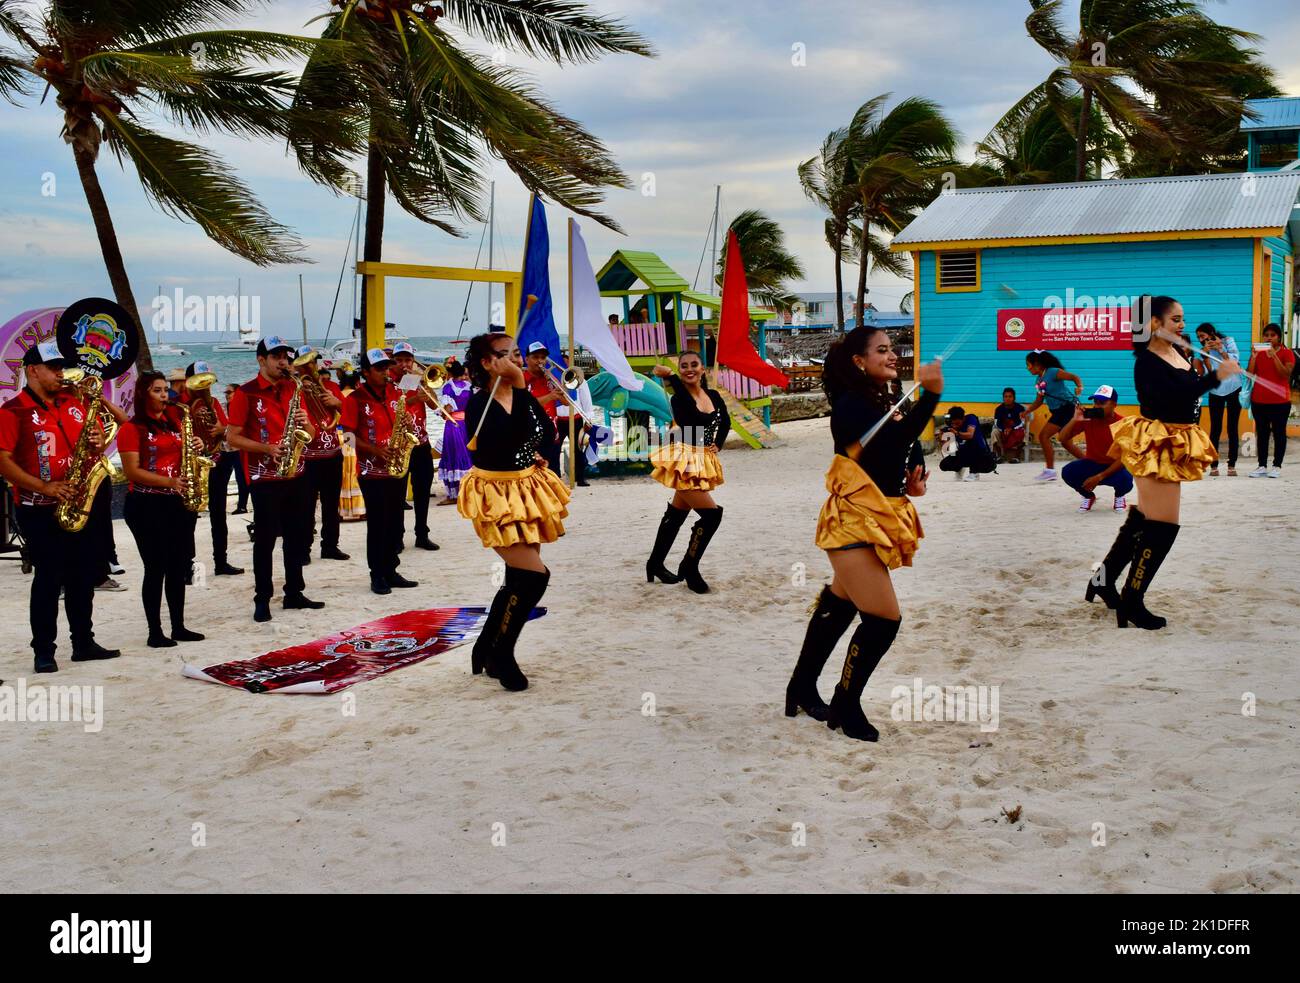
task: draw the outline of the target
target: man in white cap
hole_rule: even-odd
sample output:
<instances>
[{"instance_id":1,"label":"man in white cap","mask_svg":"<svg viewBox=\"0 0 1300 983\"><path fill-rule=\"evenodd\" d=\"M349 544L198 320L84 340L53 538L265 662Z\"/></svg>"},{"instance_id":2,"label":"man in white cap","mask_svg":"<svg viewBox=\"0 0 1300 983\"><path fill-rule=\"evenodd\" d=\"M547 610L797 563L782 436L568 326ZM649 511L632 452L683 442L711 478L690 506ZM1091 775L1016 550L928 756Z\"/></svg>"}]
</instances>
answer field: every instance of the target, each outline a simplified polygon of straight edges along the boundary
<instances>
[{"instance_id":1,"label":"man in white cap","mask_svg":"<svg viewBox=\"0 0 1300 983\"><path fill-rule=\"evenodd\" d=\"M326 375L320 374L318 363L322 353L308 344L298 348L295 365L301 377L319 385L323 393L318 399L304 390L304 403L317 434L304 450L305 476L309 491L307 551L303 562L310 563L310 549L315 537L316 501L320 501L321 521L321 558L332 560L348 560L351 556L339 549L340 521L339 503L343 477L342 443L336 426L343 404L342 390Z\"/></svg>"},{"instance_id":2,"label":"man in white cap","mask_svg":"<svg viewBox=\"0 0 1300 983\"><path fill-rule=\"evenodd\" d=\"M558 385L548 371L548 360L551 355L543 342L535 341L528 346L526 357L526 379L529 391L536 399L556 426L556 433L560 434L557 418L557 404L560 399ZM539 451L545 458L551 471L560 474L561 436L557 436L557 441L542 445ZM567 437L567 422L563 435Z\"/></svg>"},{"instance_id":3,"label":"man in white cap","mask_svg":"<svg viewBox=\"0 0 1300 983\"><path fill-rule=\"evenodd\" d=\"M281 338L275 335L260 340L257 347L258 375L237 390L231 400L227 440L241 454L253 501L255 597L254 620L261 623L271 620L269 604L273 591L273 561L276 539L283 538L284 587L283 604L284 609L321 609L325 603L309 599L304 592L303 559L306 548L308 486L303 477L305 465L300 458L293 473L282 477L279 473L282 450L281 442L287 428L303 429L310 439L316 434L305 408L300 404L295 419L288 419L288 409L296 388L290 377L290 356L295 349Z\"/></svg>"},{"instance_id":4,"label":"man in white cap","mask_svg":"<svg viewBox=\"0 0 1300 983\"><path fill-rule=\"evenodd\" d=\"M79 532L68 532L59 525L55 515L58 503L72 499L77 492L67 481L72 452L85 426L95 427L90 443L95 453L103 450L103 433L97 420L89 420L82 400L62 389L66 362L55 341L49 340L32 347L22 357L26 386L0 409L0 474L12 487L17 504L16 517L34 567L29 608L35 673L57 672L56 651L59 594L62 589L75 662L116 658L121 652L104 648L93 640L93 606L95 582L101 575L102 556L93 526L99 520L93 515Z\"/></svg>"},{"instance_id":5,"label":"man in white cap","mask_svg":"<svg viewBox=\"0 0 1300 983\"><path fill-rule=\"evenodd\" d=\"M405 401L419 442L411 454L409 474L414 508L416 547L425 550L438 550L438 545L430 539L428 519L434 473L434 462L427 422L427 408L432 402L421 386L405 393ZM406 342L399 342L392 348L393 363L390 369L390 379L396 386L405 375L419 374L413 346Z\"/></svg>"},{"instance_id":6,"label":"man in white cap","mask_svg":"<svg viewBox=\"0 0 1300 983\"><path fill-rule=\"evenodd\" d=\"M1126 510L1126 498L1135 483L1120 461L1109 456L1112 440L1112 427L1121 417L1116 411L1118 394L1110 385L1102 385L1091 397L1093 406L1087 410L1077 404L1074 417L1057 435L1063 449L1077 459L1064 467L1061 476L1063 481L1081 495L1082 501L1077 510L1081 513L1090 512L1096 501L1096 488L1100 485L1110 486L1114 492L1113 511L1121 512ZM1085 447L1082 452L1075 446L1075 438L1080 432L1085 436Z\"/></svg>"},{"instance_id":7,"label":"man in white cap","mask_svg":"<svg viewBox=\"0 0 1300 983\"><path fill-rule=\"evenodd\" d=\"M243 575L244 569L228 563L228 528L226 512L229 482L240 456L234 451L223 451L228 423L226 412L212 391L216 384L216 374L208 363L198 360L185 368L185 378L189 380L195 376L213 376L212 384L191 390L187 384L183 389L182 402L190 407L192 420L199 416L211 421L210 427L199 436L213 448L205 453L215 462L208 475L208 495L211 536L215 576Z\"/></svg>"}]
</instances>

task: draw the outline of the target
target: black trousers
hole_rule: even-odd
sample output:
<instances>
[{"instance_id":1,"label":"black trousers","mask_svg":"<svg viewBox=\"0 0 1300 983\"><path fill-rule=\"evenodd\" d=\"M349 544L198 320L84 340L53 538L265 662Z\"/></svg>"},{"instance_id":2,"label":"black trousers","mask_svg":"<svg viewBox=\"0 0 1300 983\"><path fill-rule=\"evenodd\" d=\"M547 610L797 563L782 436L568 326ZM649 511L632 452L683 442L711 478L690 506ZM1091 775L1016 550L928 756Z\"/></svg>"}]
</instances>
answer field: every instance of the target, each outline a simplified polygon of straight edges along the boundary
<instances>
[{"instance_id":1,"label":"black trousers","mask_svg":"<svg viewBox=\"0 0 1300 983\"><path fill-rule=\"evenodd\" d=\"M996 459L972 440L959 444L956 454L940 459L940 470L946 472L953 472L965 468L976 474L987 474L996 470Z\"/></svg>"},{"instance_id":2,"label":"black trousers","mask_svg":"<svg viewBox=\"0 0 1300 983\"><path fill-rule=\"evenodd\" d=\"M255 528L254 551L255 601L269 601L273 593L273 561L276 541L281 538L285 580L284 593L286 597L302 594L305 586L303 576L303 560L307 547L306 537L308 526L306 520L309 486L304 476L287 480L262 480L253 484L251 490Z\"/></svg>"},{"instance_id":3,"label":"black trousers","mask_svg":"<svg viewBox=\"0 0 1300 983\"><path fill-rule=\"evenodd\" d=\"M228 542L227 507L229 479L238 462L238 453L226 451L221 453L209 474L208 483L209 511L214 564L219 566L227 561L228 551Z\"/></svg>"},{"instance_id":4,"label":"black trousers","mask_svg":"<svg viewBox=\"0 0 1300 983\"><path fill-rule=\"evenodd\" d=\"M360 477L358 481L366 509L367 534L366 539L367 563L372 576L386 577L394 573L399 563L398 550L402 540L405 480L398 478L374 478Z\"/></svg>"},{"instance_id":5,"label":"black trousers","mask_svg":"<svg viewBox=\"0 0 1300 983\"><path fill-rule=\"evenodd\" d=\"M435 470L431 446L427 444L421 444L413 449L410 460L409 470L414 509L415 533L417 538L427 538L429 533L428 516ZM399 508L399 517L403 510Z\"/></svg>"},{"instance_id":6,"label":"black trousers","mask_svg":"<svg viewBox=\"0 0 1300 983\"><path fill-rule=\"evenodd\" d=\"M34 569L29 606L32 639L31 646L36 655L53 655L56 648L59 591L64 590L64 605L74 649L93 641L93 610L94 588L103 578L98 574L101 553L94 526L97 520L94 512L81 532L72 533L64 531L55 520L55 506L23 506L16 508L16 518L26 542Z\"/></svg>"},{"instance_id":7,"label":"black trousers","mask_svg":"<svg viewBox=\"0 0 1300 983\"><path fill-rule=\"evenodd\" d=\"M325 458L313 458L306 461L305 477L309 486L309 524L307 547L308 552L316 538L315 520L316 504L319 499L321 512L321 549L338 549L340 522L339 503L343 473L343 457L341 452Z\"/></svg>"},{"instance_id":8,"label":"black trousers","mask_svg":"<svg viewBox=\"0 0 1300 983\"><path fill-rule=\"evenodd\" d=\"M141 596L148 627L151 633L161 631L161 602L165 590L172 629L183 628L186 583L191 561L176 544L192 538L198 516L185 508L180 496L130 492L125 498L125 520L135 539L144 568Z\"/></svg>"},{"instance_id":9,"label":"black trousers","mask_svg":"<svg viewBox=\"0 0 1300 983\"><path fill-rule=\"evenodd\" d=\"M1235 468L1237 462L1239 445L1240 391L1221 397L1210 392L1208 405L1210 425L1210 440L1217 453L1226 409L1228 444L1228 467Z\"/></svg>"},{"instance_id":10,"label":"black trousers","mask_svg":"<svg viewBox=\"0 0 1300 983\"><path fill-rule=\"evenodd\" d=\"M82 532L91 534L95 548L95 584L99 584L109 577L110 571L109 566L116 554L112 513L113 486L110 479L105 478L101 483L91 504L91 517Z\"/></svg>"},{"instance_id":11,"label":"black trousers","mask_svg":"<svg viewBox=\"0 0 1300 983\"><path fill-rule=\"evenodd\" d=\"M235 474L237 487L237 509L247 509L250 492L248 481L242 464L242 452L227 451L233 460L233 469Z\"/></svg>"},{"instance_id":12,"label":"black trousers","mask_svg":"<svg viewBox=\"0 0 1300 983\"><path fill-rule=\"evenodd\" d=\"M1259 467L1266 467L1268 463L1270 437L1273 443L1273 465L1278 468L1282 465L1287 445L1286 427L1290 409L1290 403L1268 404L1252 402L1251 408L1256 424L1257 455Z\"/></svg>"}]
</instances>

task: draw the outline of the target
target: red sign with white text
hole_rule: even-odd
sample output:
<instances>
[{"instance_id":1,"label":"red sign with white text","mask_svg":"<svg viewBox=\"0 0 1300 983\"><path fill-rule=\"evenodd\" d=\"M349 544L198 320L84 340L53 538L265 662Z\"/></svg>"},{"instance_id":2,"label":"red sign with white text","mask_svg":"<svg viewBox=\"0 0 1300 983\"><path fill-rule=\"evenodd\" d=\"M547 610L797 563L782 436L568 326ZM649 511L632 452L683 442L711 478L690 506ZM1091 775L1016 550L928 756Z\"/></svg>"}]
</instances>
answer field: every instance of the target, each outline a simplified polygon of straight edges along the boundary
<instances>
[{"instance_id":1,"label":"red sign with white text","mask_svg":"<svg viewBox=\"0 0 1300 983\"><path fill-rule=\"evenodd\" d=\"M1124 350L1131 349L1131 307L1107 308L1091 307L999 310L997 348L1001 350L1026 351L1037 349L1054 350Z\"/></svg>"}]
</instances>

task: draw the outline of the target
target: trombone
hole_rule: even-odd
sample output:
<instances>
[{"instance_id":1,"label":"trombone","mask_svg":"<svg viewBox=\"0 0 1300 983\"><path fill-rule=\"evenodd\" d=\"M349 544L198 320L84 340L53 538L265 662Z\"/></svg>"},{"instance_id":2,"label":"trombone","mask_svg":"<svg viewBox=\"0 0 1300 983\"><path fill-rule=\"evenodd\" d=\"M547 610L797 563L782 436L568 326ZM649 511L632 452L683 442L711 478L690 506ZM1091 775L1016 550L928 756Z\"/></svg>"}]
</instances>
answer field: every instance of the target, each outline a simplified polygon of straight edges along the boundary
<instances>
[{"instance_id":1,"label":"trombone","mask_svg":"<svg viewBox=\"0 0 1300 983\"><path fill-rule=\"evenodd\" d=\"M443 416L447 422L456 423L455 418L441 402L441 394L438 390L445 384L449 376L445 368L439 365L426 366L415 359L414 365L421 373L419 388Z\"/></svg>"},{"instance_id":2,"label":"trombone","mask_svg":"<svg viewBox=\"0 0 1300 983\"><path fill-rule=\"evenodd\" d=\"M582 370L575 366L566 369L548 356L545 362L548 370L561 370L561 383L557 385L550 371L546 372L548 382L567 404L572 412L577 416L586 419L585 415L576 404L570 393L575 394L585 381L585 376Z\"/></svg>"}]
</instances>

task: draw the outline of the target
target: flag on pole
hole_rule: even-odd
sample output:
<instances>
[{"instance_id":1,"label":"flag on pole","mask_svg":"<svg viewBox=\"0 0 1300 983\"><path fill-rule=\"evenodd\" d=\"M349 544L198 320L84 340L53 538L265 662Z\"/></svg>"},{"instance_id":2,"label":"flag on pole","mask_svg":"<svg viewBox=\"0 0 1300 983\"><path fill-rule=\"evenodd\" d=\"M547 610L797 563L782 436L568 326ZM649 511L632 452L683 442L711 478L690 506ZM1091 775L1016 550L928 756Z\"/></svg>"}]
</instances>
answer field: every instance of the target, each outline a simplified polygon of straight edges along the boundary
<instances>
[{"instance_id":1,"label":"flag on pole","mask_svg":"<svg viewBox=\"0 0 1300 983\"><path fill-rule=\"evenodd\" d=\"M633 370L609 327L606 318L602 315L599 290L586 246L577 223L571 219L572 239L570 257L573 334L575 343L589 350L595 357L603 369L611 373L622 387L631 391L641 391L644 384Z\"/></svg>"},{"instance_id":2,"label":"flag on pole","mask_svg":"<svg viewBox=\"0 0 1300 983\"><path fill-rule=\"evenodd\" d=\"M526 355L529 344L539 341L545 345L551 357L561 365L567 364L564 358L554 318L549 278L549 237L544 206L534 194L531 199L530 214L525 245L519 315L521 323L529 294L535 295L537 300L527 321L516 340L520 350Z\"/></svg>"},{"instance_id":3,"label":"flag on pole","mask_svg":"<svg viewBox=\"0 0 1300 983\"><path fill-rule=\"evenodd\" d=\"M717 347L717 362L764 385L786 388L790 381L781 371L763 360L749 339L750 318L748 290L737 237L734 230L729 229Z\"/></svg>"}]
</instances>

